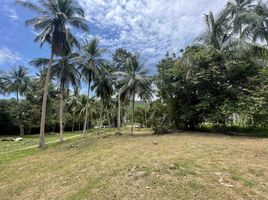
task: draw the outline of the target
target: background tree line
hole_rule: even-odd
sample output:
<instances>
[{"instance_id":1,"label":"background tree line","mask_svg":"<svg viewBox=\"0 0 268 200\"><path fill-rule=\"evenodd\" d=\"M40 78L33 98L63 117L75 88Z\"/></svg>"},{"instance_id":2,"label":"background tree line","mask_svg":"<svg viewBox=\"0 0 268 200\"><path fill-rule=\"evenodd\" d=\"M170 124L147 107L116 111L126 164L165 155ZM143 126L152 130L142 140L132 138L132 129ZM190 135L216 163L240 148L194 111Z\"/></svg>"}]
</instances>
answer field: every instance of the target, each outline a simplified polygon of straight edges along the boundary
<instances>
[{"instance_id":1,"label":"background tree line","mask_svg":"<svg viewBox=\"0 0 268 200\"><path fill-rule=\"evenodd\" d=\"M100 127L117 127L119 132L122 124L130 124L132 134L134 123L146 127L153 127L156 132L165 132L172 129L188 129L193 130L202 127L216 127L225 130L232 126L243 127L267 127L267 77L268 11L267 6L263 1L245 0L237 0L229 1L221 12L216 15L211 12L203 17L206 28L195 41L193 45L181 50L180 56L167 54L157 65L157 73L153 78L149 73L139 55L120 48L113 53L111 61L107 60L106 49L100 47L98 39L79 41L72 32L74 28L84 32L89 31L83 10L75 0L50 0L31 3L27 1L17 0L16 2L35 13L35 17L26 21L26 25L31 26L39 33L34 40L42 45L46 44L50 46L51 52L50 58L36 58L28 64L37 68L39 72L33 76L28 73L30 69L21 66L1 73L0 80L0 92L4 95L15 94L16 98L9 100L0 100L1 133L6 134L21 132L20 134L40 132L40 147L45 147L45 132L59 131L61 143L64 139L63 134L65 130L82 130L85 137L88 128L95 126ZM81 92L83 88L87 92Z\"/></svg>"},{"instance_id":2,"label":"background tree line","mask_svg":"<svg viewBox=\"0 0 268 200\"><path fill-rule=\"evenodd\" d=\"M96 39L79 41L73 33L73 28L85 32L89 31L84 11L76 0L39 0L33 3L28 1L21 0L17 0L16 3L35 13L34 17L26 21L26 26L32 26L34 30L38 33L34 40L35 42L39 42L41 47L45 44L49 45L51 50L50 54L50 58L36 58L29 63L38 68L41 72L35 77L30 77L27 72L27 68L21 67L17 68L2 74L0 79L1 83L1 93L16 93L17 99L16 105L12 100L2 100L1 113L1 118L3 134L6 134L15 127L19 127L20 131L20 135L24 135L26 128L30 134L33 128L40 129L40 134L39 147L45 147L45 132L47 131L59 129L60 133L59 141L63 142L64 138L63 136L64 130L70 127L73 130L80 130L83 126L83 135L85 136L89 127L96 126L102 127L106 119L108 125L117 124L119 132L121 124L124 105L131 99L132 101L132 108L131 133L133 133L135 98L137 96L143 96L147 91L151 92L151 79L148 75L148 71L141 62L139 55L119 49L115 52L113 62L108 62L104 57L105 49L99 47L99 41ZM87 85L87 95L80 93L82 79ZM90 91L95 91L95 96L90 97ZM5 125L5 121L10 122ZM40 126L36 125L40 122ZM14 108L14 111L9 108ZM56 125L58 120L59 125Z\"/></svg>"}]
</instances>

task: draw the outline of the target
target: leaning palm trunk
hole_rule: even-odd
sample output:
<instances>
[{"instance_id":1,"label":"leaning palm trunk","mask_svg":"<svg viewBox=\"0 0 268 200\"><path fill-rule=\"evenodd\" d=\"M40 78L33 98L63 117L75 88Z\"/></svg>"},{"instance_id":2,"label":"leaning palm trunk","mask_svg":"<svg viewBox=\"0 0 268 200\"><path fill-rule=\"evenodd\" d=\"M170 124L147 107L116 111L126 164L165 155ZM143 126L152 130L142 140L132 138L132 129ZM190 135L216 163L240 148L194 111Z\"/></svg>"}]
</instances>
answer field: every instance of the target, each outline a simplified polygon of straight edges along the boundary
<instances>
[{"instance_id":1,"label":"leaning palm trunk","mask_svg":"<svg viewBox=\"0 0 268 200\"><path fill-rule=\"evenodd\" d=\"M60 137L59 141L62 142L64 141L63 135L64 131L63 118L63 114L64 116L63 112L64 106L64 96L63 92L64 94L64 89L63 84L61 84L60 89L61 90L60 93Z\"/></svg>"},{"instance_id":2,"label":"leaning palm trunk","mask_svg":"<svg viewBox=\"0 0 268 200\"><path fill-rule=\"evenodd\" d=\"M121 115L120 117L121 113L121 101L120 100L121 96L119 91L118 98L118 108L117 123L118 133L120 133L121 121Z\"/></svg>"},{"instance_id":3,"label":"leaning palm trunk","mask_svg":"<svg viewBox=\"0 0 268 200\"><path fill-rule=\"evenodd\" d=\"M45 146L45 128L46 112L47 98L49 85L50 79L51 70L52 66L53 58L54 54L52 53L51 52L51 57L49 62L47 71L45 83L43 97L42 107L41 120L40 128L39 143L39 148L44 148Z\"/></svg>"},{"instance_id":4,"label":"leaning palm trunk","mask_svg":"<svg viewBox=\"0 0 268 200\"><path fill-rule=\"evenodd\" d=\"M135 99L135 92L133 93L132 106L132 114L131 127L131 136L133 133L134 119L134 113Z\"/></svg>"},{"instance_id":5,"label":"leaning palm trunk","mask_svg":"<svg viewBox=\"0 0 268 200\"><path fill-rule=\"evenodd\" d=\"M88 121L88 111L89 103L90 93L90 89L91 81L89 81L88 88L87 100L86 105L86 111L84 124L83 131L83 137L85 137L87 133Z\"/></svg>"}]
</instances>

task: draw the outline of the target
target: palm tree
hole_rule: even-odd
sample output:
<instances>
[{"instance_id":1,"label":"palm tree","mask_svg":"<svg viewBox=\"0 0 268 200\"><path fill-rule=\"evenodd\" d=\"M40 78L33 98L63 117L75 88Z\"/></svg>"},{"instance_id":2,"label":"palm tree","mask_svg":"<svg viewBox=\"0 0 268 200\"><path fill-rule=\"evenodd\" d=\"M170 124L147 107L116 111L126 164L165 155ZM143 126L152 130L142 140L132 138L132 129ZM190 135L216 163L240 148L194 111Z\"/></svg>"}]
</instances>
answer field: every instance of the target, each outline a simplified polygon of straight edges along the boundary
<instances>
[{"instance_id":1,"label":"palm tree","mask_svg":"<svg viewBox=\"0 0 268 200\"><path fill-rule=\"evenodd\" d=\"M34 4L23 0L17 0L16 2L21 5L37 13L39 15L33 18L26 21L26 25L30 25L34 27L38 34L34 40L36 42L40 41L41 46L46 42L51 45L51 50L50 61L48 65L44 90L42 106L41 122L40 127L40 136L39 147L41 148L45 147L45 126L46 110L48 87L49 87L51 70L54 56L62 56L66 55L71 52L72 45L79 47L79 44L74 35L70 32L69 26L86 31L88 31L88 27L86 22L84 18L84 11L78 4L75 0L37 0L38 4Z\"/></svg>"},{"instance_id":2,"label":"palm tree","mask_svg":"<svg viewBox=\"0 0 268 200\"><path fill-rule=\"evenodd\" d=\"M104 126L103 125L103 113L106 106L106 109L111 100L111 98L113 94L113 86L112 73L113 69L108 65L107 64L103 64L101 69L100 70L100 75L97 81L93 84L92 89L95 89L95 93L97 97L100 97L101 112L100 115L100 127Z\"/></svg>"},{"instance_id":3,"label":"palm tree","mask_svg":"<svg viewBox=\"0 0 268 200\"><path fill-rule=\"evenodd\" d=\"M10 71L9 74L7 74L5 78L6 82L7 91L10 93L15 92L17 101L19 101L19 96L22 96L26 89L29 81L29 77L28 77L26 68L22 66L19 66L17 69L15 68Z\"/></svg>"},{"instance_id":4,"label":"palm tree","mask_svg":"<svg viewBox=\"0 0 268 200\"><path fill-rule=\"evenodd\" d=\"M136 94L141 94L141 91L145 90L148 86L149 77L148 76L148 70L144 69L144 65L140 63L139 57L140 56L136 55L132 57L134 58L128 58L124 67L123 71L118 72L114 73L118 76L118 80L120 88L120 89L118 97L119 101L119 109L120 107L120 99L122 95L125 96L132 98L132 111L131 130L131 134L133 134L134 117L135 99ZM120 110L119 112L119 122L120 120Z\"/></svg>"},{"instance_id":5,"label":"palm tree","mask_svg":"<svg viewBox=\"0 0 268 200\"><path fill-rule=\"evenodd\" d=\"M206 28L205 32L200 35L197 39L199 41L201 41L208 45L210 45L219 50L224 42L227 40L230 34L229 31L228 19L226 14L222 14L215 18L213 13L211 11L209 14L205 14L204 20L206 27Z\"/></svg>"},{"instance_id":6,"label":"palm tree","mask_svg":"<svg viewBox=\"0 0 268 200\"><path fill-rule=\"evenodd\" d=\"M121 125L121 97L122 91L123 90L119 89L117 99L118 108L117 119L117 125L118 133L122 132L120 131Z\"/></svg>"},{"instance_id":7,"label":"palm tree","mask_svg":"<svg viewBox=\"0 0 268 200\"><path fill-rule=\"evenodd\" d=\"M75 116L79 116L78 117L79 122L80 120L85 118L87 107L87 97L86 95L82 95L78 97L76 102L73 106L73 111ZM80 128L80 123L79 126Z\"/></svg>"},{"instance_id":8,"label":"palm tree","mask_svg":"<svg viewBox=\"0 0 268 200\"><path fill-rule=\"evenodd\" d=\"M78 102L80 87L75 87L74 89L74 93L70 96L69 97L66 103L67 105L67 111L71 114L72 120L72 133L74 130L75 122L79 120L76 119L77 116L75 112L75 107L77 106Z\"/></svg>"},{"instance_id":9,"label":"palm tree","mask_svg":"<svg viewBox=\"0 0 268 200\"><path fill-rule=\"evenodd\" d=\"M84 81L88 83L87 101L87 105L89 102L91 86L92 81L96 82L99 78L102 64L106 61L102 58L102 56L105 51L105 49L97 47L99 46L99 40L95 38L90 41L86 41L84 46L83 47L83 54L81 57L81 61L83 62L80 66L81 72L82 78L83 76ZM84 121L83 136L85 137L87 130L88 115L88 111L86 110ZM86 106L89 107L89 106L90 105Z\"/></svg>"},{"instance_id":10,"label":"palm tree","mask_svg":"<svg viewBox=\"0 0 268 200\"><path fill-rule=\"evenodd\" d=\"M253 6L252 4L254 0L232 0L228 2L224 11L223 10L224 15L228 15L231 17L233 30L234 33L239 34L239 38L242 38L243 24L245 24L245 20L246 18Z\"/></svg>"},{"instance_id":11,"label":"palm tree","mask_svg":"<svg viewBox=\"0 0 268 200\"><path fill-rule=\"evenodd\" d=\"M246 17L245 20L247 24L242 33L244 37L246 37L250 39L254 42L256 42L259 38L261 41L265 41L268 46L268 30L267 32L268 26L268 9L267 5L260 1L252 10Z\"/></svg>"},{"instance_id":12,"label":"palm tree","mask_svg":"<svg viewBox=\"0 0 268 200\"><path fill-rule=\"evenodd\" d=\"M145 120L145 125L146 129L148 127L147 120L147 110L148 112L147 106L146 106L148 102L150 102L153 98L153 90L151 86L152 85L151 81L148 81L147 85L146 86L143 90L140 91L140 94L138 94L140 98L140 99L144 101L145 109L145 118L144 116Z\"/></svg>"},{"instance_id":13,"label":"palm tree","mask_svg":"<svg viewBox=\"0 0 268 200\"><path fill-rule=\"evenodd\" d=\"M6 75L5 78L6 89L8 93L11 93L15 92L17 101L19 102L19 96L23 96L23 95L27 88L27 86L29 83L29 77L28 77L26 68L22 66L20 66L16 69L14 69L9 72L10 73ZM24 134L24 126L21 121L21 117L19 113L18 115L18 122L20 130L20 135L23 136Z\"/></svg>"},{"instance_id":14,"label":"palm tree","mask_svg":"<svg viewBox=\"0 0 268 200\"><path fill-rule=\"evenodd\" d=\"M77 98L77 101L73 108L74 115L77 116L78 116L79 121L84 118L87 114L91 113L91 115L92 115L96 113L98 109L96 103L96 98L94 96L88 99L88 96L86 95L82 95ZM90 109L89 107L90 104Z\"/></svg>"},{"instance_id":15,"label":"palm tree","mask_svg":"<svg viewBox=\"0 0 268 200\"><path fill-rule=\"evenodd\" d=\"M60 119L60 142L63 142L63 138L64 128L63 124L64 118L64 112L63 112L65 105L65 100L64 95L65 91L69 88L69 84L70 84L74 87L76 87L80 85L80 74L77 68L77 59L79 55L80 54L74 53L73 53L58 59L53 60L52 67L52 73L51 71L52 76L57 78L59 80L60 86L59 85L60 91L60 115L59 113ZM49 59L42 58L38 58L34 60L30 63L38 67L42 66L46 66L50 62Z\"/></svg>"},{"instance_id":16,"label":"palm tree","mask_svg":"<svg viewBox=\"0 0 268 200\"><path fill-rule=\"evenodd\" d=\"M254 7L251 0L246 1L242 0L237 0L228 2L225 10L221 12L215 20L214 14L210 12L210 14L205 16L206 31L198 37L198 41L202 41L206 45L211 46L216 49L222 52L228 51L229 52L236 52L232 55L240 57L247 55L255 56L259 58L262 58L268 54L267 49L261 46L248 41L245 37L247 35L254 35L253 31L256 27L256 23L261 24L261 23L265 24L267 23L260 22L256 16L255 11L253 13ZM265 37L265 32L261 35L256 33L254 38L261 38ZM239 32L239 38L235 34ZM237 9L235 13L235 6L237 6L238 11ZM244 27L244 30L241 29Z\"/></svg>"}]
</instances>

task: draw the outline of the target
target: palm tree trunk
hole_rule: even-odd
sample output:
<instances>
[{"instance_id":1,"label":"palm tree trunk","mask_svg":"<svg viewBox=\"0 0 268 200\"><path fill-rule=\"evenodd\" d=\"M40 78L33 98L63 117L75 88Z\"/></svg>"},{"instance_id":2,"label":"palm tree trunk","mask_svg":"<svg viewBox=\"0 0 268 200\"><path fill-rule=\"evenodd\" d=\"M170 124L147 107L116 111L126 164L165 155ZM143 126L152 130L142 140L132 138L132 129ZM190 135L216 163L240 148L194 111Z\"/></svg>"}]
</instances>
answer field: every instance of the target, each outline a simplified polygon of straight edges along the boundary
<instances>
[{"instance_id":1,"label":"palm tree trunk","mask_svg":"<svg viewBox=\"0 0 268 200\"><path fill-rule=\"evenodd\" d=\"M118 133L120 133L121 123L121 115L120 117L121 113L121 100L120 102L121 95L119 91L118 98L118 108L117 123Z\"/></svg>"},{"instance_id":2,"label":"palm tree trunk","mask_svg":"<svg viewBox=\"0 0 268 200\"><path fill-rule=\"evenodd\" d=\"M61 83L60 90L60 137L59 142L61 142L61 144L64 140L63 136L64 130L63 121L63 117L64 113L63 115L64 103L64 96L63 98L64 92L64 88L63 83Z\"/></svg>"},{"instance_id":3,"label":"palm tree trunk","mask_svg":"<svg viewBox=\"0 0 268 200\"><path fill-rule=\"evenodd\" d=\"M18 113L18 122L20 133L20 135L21 137L25 135L24 126L22 122L20 113ZM19 93L17 90L16 94L18 105L20 103L19 100Z\"/></svg>"},{"instance_id":4,"label":"palm tree trunk","mask_svg":"<svg viewBox=\"0 0 268 200\"><path fill-rule=\"evenodd\" d=\"M87 129L88 119L88 106L89 102L90 92L91 81L89 79L88 88L87 100L86 107L86 111L84 124L83 133L83 137L85 137L87 133Z\"/></svg>"},{"instance_id":5,"label":"palm tree trunk","mask_svg":"<svg viewBox=\"0 0 268 200\"><path fill-rule=\"evenodd\" d=\"M48 66L46 77L44 89L43 98L42 106L41 121L40 127L39 144L39 148L44 148L46 146L45 143L45 128L46 112L47 98L49 86L50 80L51 69L52 67L53 57L54 55L52 51L51 54L50 60Z\"/></svg>"},{"instance_id":6,"label":"palm tree trunk","mask_svg":"<svg viewBox=\"0 0 268 200\"><path fill-rule=\"evenodd\" d=\"M131 136L133 134L133 130L134 120L134 113L135 99L135 92L133 93L132 106L132 114L131 127Z\"/></svg>"},{"instance_id":7,"label":"palm tree trunk","mask_svg":"<svg viewBox=\"0 0 268 200\"><path fill-rule=\"evenodd\" d=\"M103 126L103 104L101 101L101 106L100 119L100 123L98 133L99 135L100 130Z\"/></svg>"},{"instance_id":8,"label":"palm tree trunk","mask_svg":"<svg viewBox=\"0 0 268 200\"><path fill-rule=\"evenodd\" d=\"M74 117L72 117L72 132L74 132L74 128L75 122Z\"/></svg>"},{"instance_id":9,"label":"palm tree trunk","mask_svg":"<svg viewBox=\"0 0 268 200\"><path fill-rule=\"evenodd\" d=\"M148 126L147 121L147 109L145 104L145 128L149 127Z\"/></svg>"},{"instance_id":10,"label":"palm tree trunk","mask_svg":"<svg viewBox=\"0 0 268 200\"><path fill-rule=\"evenodd\" d=\"M17 102L19 102L19 92L17 90L16 94Z\"/></svg>"},{"instance_id":11,"label":"palm tree trunk","mask_svg":"<svg viewBox=\"0 0 268 200\"><path fill-rule=\"evenodd\" d=\"M107 118L109 125L110 127L111 125L111 121L108 109L106 106L106 112Z\"/></svg>"}]
</instances>

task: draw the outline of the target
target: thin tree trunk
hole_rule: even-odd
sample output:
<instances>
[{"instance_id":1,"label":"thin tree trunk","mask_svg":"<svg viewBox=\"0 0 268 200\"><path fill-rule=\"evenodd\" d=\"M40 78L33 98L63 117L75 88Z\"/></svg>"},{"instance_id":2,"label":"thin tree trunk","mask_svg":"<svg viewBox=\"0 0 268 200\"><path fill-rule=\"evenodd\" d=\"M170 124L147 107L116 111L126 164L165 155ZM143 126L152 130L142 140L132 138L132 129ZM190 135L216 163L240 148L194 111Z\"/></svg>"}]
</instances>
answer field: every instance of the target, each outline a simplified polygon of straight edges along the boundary
<instances>
[{"instance_id":1,"label":"thin tree trunk","mask_svg":"<svg viewBox=\"0 0 268 200\"><path fill-rule=\"evenodd\" d=\"M99 135L100 131L100 130L103 126L103 103L101 103L101 107L100 118L100 122L98 132Z\"/></svg>"},{"instance_id":2,"label":"thin tree trunk","mask_svg":"<svg viewBox=\"0 0 268 200\"><path fill-rule=\"evenodd\" d=\"M101 116L100 121L101 119L100 123L101 121L101 129L103 126L103 103L101 106Z\"/></svg>"},{"instance_id":3,"label":"thin tree trunk","mask_svg":"<svg viewBox=\"0 0 268 200\"><path fill-rule=\"evenodd\" d=\"M19 102L19 92L18 91L16 92L17 102Z\"/></svg>"},{"instance_id":4,"label":"thin tree trunk","mask_svg":"<svg viewBox=\"0 0 268 200\"><path fill-rule=\"evenodd\" d=\"M46 112L47 98L49 86L50 81L50 77L52 65L53 59L54 54L51 51L51 55L47 70L45 83L43 97L42 107L41 120L40 128L39 143L39 148L44 148L46 146L45 143L45 130Z\"/></svg>"},{"instance_id":5,"label":"thin tree trunk","mask_svg":"<svg viewBox=\"0 0 268 200\"><path fill-rule=\"evenodd\" d=\"M132 114L131 127L131 136L133 133L134 119L134 113L135 99L135 93L134 91L132 102Z\"/></svg>"},{"instance_id":6,"label":"thin tree trunk","mask_svg":"<svg viewBox=\"0 0 268 200\"><path fill-rule=\"evenodd\" d=\"M25 135L24 126L22 122L20 113L18 113L18 122L20 133L20 135L21 137ZM16 95L18 104L20 104L19 99L19 92L17 91Z\"/></svg>"},{"instance_id":7,"label":"thin tree trunk","mask_svg":"<svg viewBox=\"0 0 268 200\"><path fill-rule=\"evenodd\" d=\"M147 109L145 104L145 128L149 127L148 126L147 121Z\"/></svg>"},{"instance_id":8,"label":"thin tree trunk","mask_svg":"<svg viewBox=\"0 0 268 200\"><path fill-rule=\"evenodd\" d=\"M121 123L121 115L120 117L121 113L121 99L120 101L121 95L119 91L118 98L118 108L117 123L118 133L120 133Z\"/></svg>"},{"instance_id":9,"label":"thin tree trunk","mask_svg":"<svg viewBox=\"0 0 268 200\"><path fill-rule=\"evenodd\" d=\"M64 88L63 83L61 83L60 90L60 137L59 141L61 144L64 140L63 133L64 135L64 129L63 120L64 116L62 115L64 115L63 111L64 107Z\"/></svg>"},{"instance_id":10,"label":"thin tree trunk","mask_svg":"<svg viewBox=\"0 0 268 200\"><path fill-rule=\"evenodd\" d=\"M74 118L72 116L72 132L74 132L74 128L75 122Z\"/></svg>"},{"instance_id":11,"label":"thin tree trunk","mask_svg":"<svg viewBox=\"0 0 268 200\"><path fill-rule=\"evenodd\" d=\"M88 88L87 100L86 107L86 111L84 124L83 133L83 137L85 137L87 133L87 129L88 119L88 108L90 93L90 88L91 82L89 79Z\"/></svg>"},{"instance_id":12,"label":"thin tree trunk","mask_svg":"<svg viewBox=\"0 0 268 200\"><path fill-rule=\"evenodd\" d=\"M110 127L111 125L111 121L109 113L108 108L106 108L106 112L107 118L109 125Z\"/></svg>"}]
</instances>

